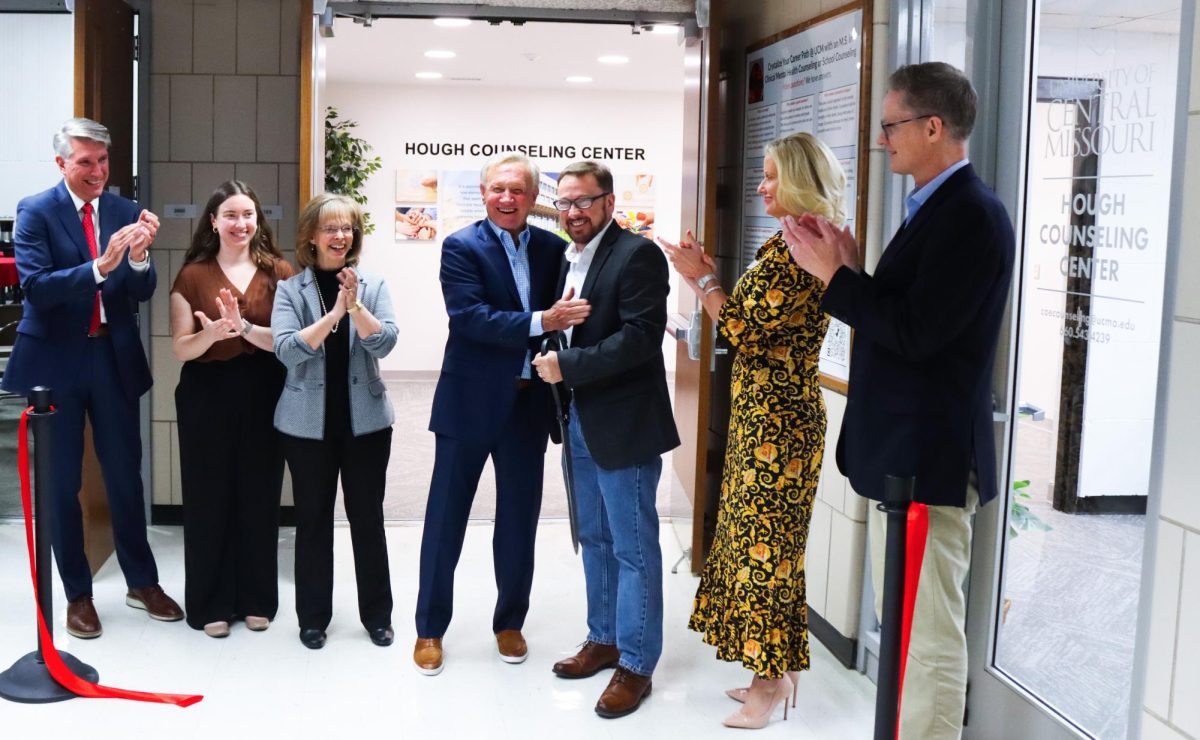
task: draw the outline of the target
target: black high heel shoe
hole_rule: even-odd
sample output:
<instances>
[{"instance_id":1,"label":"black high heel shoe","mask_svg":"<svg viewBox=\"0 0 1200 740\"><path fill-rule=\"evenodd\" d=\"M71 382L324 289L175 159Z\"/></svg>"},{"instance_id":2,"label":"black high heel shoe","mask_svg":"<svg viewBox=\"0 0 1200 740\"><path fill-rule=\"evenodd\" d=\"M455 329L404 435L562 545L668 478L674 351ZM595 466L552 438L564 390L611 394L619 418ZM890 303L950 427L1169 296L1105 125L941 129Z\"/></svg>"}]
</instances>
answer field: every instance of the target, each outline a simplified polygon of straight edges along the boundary
<instances>
[{"instance_id":1,"label":"black high heel shoe","mask_svg":"<svg viewBox=\"0 0 1200 740\"><path fill-rule=\"evenodd\" d=\"M301 628L299 635L300 640L305 647L316 650L321 648L325 645L326 639L326 634L324 630L313 628Z\"/></svg>"}]
</instances>

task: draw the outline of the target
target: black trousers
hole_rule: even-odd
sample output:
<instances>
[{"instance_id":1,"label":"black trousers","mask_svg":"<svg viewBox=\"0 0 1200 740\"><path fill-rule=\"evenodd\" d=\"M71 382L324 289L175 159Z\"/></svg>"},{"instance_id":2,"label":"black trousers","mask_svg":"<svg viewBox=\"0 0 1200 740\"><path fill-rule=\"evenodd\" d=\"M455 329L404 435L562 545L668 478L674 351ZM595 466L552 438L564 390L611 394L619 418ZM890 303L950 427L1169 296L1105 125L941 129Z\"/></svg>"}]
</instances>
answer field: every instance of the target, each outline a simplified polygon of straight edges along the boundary
<instances>
[{"instance_id":1,"label":"black trousers","mask_svg":"<svg viewBox=\"0 0 1200 740\"><path fill-rule=\"evenodd\" d=\"M247 616L274 618L278 605L278 530L283 461L280 435L273 427L273 413L283 385L285 370L271 353L262 351L225 361L184 363L176 395L184 521L185 567L185 607L188 625L200 630L207 623Z\"/></svg>"},{"instance_id":2,"label":"black trousers","mask_svg":"<svg viewBox=\"0 0 1200 740\"><path fill-rule=\"evenodd\" d=\"M321 441L283 435L285 455L291 472L297 521L295 562L296 606L300 629L327 629L332 616L333 572L333 514L340 473L347 517L350 527L355 568L360 621L366 629L390 626L393 605L382 506L385 493L386 471L390 453L392 432L390 428L356 437L347 430Z\"/></svg>"}]
</instances>

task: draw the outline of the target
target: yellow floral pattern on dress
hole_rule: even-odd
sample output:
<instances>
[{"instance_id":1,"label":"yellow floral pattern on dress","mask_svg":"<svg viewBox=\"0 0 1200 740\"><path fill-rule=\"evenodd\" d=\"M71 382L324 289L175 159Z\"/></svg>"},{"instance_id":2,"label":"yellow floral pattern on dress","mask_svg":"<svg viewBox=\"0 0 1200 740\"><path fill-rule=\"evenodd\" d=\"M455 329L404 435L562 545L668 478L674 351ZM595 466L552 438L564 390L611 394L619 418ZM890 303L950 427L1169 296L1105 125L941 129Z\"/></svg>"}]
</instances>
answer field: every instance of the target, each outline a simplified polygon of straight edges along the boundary
<instances>
[{"instance_id":1,"label":"yellow floral pattern on dress","mask_svg":"<svg viewBox=\"0 0 1200 740\"><path fill-rule=\"evenodd\" d=\"M703 634L705 642L716 647L718 659L740 663L764 678L809 668L804 553L823 454L826 417L817 374L819 353L829 322L820 308L823 286L793 262L779 232L760 248L754 265L744 274L722 308L717 329L737 349L731 379L731 417L717 524L713 543L695 599L688 627Z\"/></svg>"}]
</instances>

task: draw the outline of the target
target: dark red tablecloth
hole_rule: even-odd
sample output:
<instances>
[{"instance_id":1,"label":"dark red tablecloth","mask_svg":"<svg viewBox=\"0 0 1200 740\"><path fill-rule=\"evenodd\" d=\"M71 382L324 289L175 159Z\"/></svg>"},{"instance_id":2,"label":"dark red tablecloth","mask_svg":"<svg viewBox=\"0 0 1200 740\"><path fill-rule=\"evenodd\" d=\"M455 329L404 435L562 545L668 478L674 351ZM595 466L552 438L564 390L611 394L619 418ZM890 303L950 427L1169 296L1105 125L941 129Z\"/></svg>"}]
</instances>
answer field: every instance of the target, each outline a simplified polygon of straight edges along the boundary
<instances>
[{"instance_id":1,"label":"dark red tablecloth","mask_svg":"<svg viewBox=\"0 0 1200 740\"><path fill-rule=\"evenodd\" d=\"M0 257L0 287L5 287L19 284L19 280L14 257Z\"/></svg>"}]
</instances>

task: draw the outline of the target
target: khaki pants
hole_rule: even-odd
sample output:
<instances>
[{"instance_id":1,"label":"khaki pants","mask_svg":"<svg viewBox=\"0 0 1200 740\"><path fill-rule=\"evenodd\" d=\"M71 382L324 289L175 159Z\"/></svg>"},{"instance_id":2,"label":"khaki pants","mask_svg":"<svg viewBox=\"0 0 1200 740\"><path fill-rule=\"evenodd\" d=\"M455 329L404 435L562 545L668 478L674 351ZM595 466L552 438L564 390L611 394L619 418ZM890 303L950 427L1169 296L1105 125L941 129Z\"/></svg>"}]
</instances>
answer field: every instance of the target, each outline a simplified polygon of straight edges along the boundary
<instances>
[{"instance_id":1,"label":"khaki pants","mask_svg":"<svg viewBox=\"0 0 1200 740\"><path fill-rule=\"evenodd\" d=\"M963 587L969 569L971 550L971 517L978 505L978 492L973 482L968 487L965 507L929 506L929 529L914 613L901 705L900 740L956 740L961 737L967 675L967 651L965 631L966 602ZM887 519L871 502L869 532L876 615L881 614Z\"/></svg>"}]
</instances>

